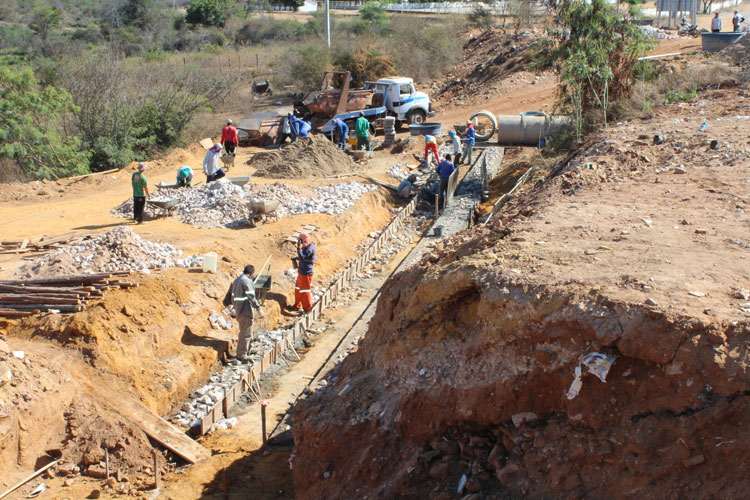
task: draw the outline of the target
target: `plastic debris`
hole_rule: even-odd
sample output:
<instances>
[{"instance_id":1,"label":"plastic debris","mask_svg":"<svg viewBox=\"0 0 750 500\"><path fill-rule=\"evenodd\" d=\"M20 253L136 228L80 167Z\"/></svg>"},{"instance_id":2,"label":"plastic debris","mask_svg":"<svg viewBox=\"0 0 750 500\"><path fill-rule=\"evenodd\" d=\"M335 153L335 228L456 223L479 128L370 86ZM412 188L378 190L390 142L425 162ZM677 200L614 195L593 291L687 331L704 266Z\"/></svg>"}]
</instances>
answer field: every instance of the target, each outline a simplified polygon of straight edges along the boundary
<instances>
[{"instance_id":1,"label":"plastic debris","mask_svg":"<svg viewBox=\"0 0 750 500\"><path fill-rule=\"evenodd\" d=\"M458 495L462 493L465 487L467 482L467 478L466 474L463 474L460 479L458 483L458 487L457 489Z\"/></svg>"},{"instance_id":2,"label":"plastic debris","mask_svg":"<svg viewBox=\"0 0 750 500\"><path fill-rule=\"evenodd\" d=\"M580 364L574 370L575 376L567 394L567 399L572 400L578 395L582 386L582 366L586 367L589 373L597 377L601 382L606 383L606 377L616 357L596 352L588 353L582 360Z\"/></svg>"}]
</instances>

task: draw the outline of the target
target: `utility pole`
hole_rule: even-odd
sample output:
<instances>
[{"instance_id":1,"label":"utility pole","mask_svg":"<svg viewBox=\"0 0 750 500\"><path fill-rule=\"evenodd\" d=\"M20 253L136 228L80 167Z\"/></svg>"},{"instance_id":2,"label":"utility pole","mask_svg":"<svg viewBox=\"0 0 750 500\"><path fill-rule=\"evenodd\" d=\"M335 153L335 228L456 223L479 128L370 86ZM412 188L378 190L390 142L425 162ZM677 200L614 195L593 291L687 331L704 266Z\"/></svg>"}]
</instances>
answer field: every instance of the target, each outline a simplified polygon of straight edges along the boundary
<instances>
[{"instance_id":1,"label":"utility pole","mask_svg":"<svg viewBox=\"0 0 750 500\"><path fill-rule=\"evenodd\" d=\"M326 30L326 34L327 46L329 49L331 45L330 28L330 9L329 0L325 0L325 14Z\"/></svg>"}]
</instances>

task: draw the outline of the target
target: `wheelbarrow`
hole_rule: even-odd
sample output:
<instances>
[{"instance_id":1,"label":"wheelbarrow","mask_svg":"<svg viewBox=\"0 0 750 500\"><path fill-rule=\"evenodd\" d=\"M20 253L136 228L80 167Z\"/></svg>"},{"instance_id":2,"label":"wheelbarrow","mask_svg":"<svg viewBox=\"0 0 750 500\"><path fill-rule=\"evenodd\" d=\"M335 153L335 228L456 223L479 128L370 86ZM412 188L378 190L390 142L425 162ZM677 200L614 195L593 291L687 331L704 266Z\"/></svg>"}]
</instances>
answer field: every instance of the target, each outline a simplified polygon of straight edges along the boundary
<instances>
[{"instance_id":1,"label":"wheelbarrow","mask_svg":"<svg viewBox=\"0 0 750 500\"><path fill-rule=\"evenodd\" d=\"M251 178L250 176L244 176L242 177L231 177L227 178L229 181L238 186L243 186L249 182Z\"/></svg>"},{"instance_id":2,"label":"wheelbarrow","mask_svg":"<svg viewBox=\"0 0 750 500\"><path fill-rule=\"evenodd\" d=\"M156 186L158 190L163 189L171 189L180 188L179 183L175 182L171 183L159 182L161 183L156 184Z\"/></svg>"},{"instance_id":3,"label":"wheelbarrow","mask_svg":"<svg viewBox=\"0 0 750 500\"><path fill-rule=\"evenodd\" d=\"M250 226L254 228L264 223L267 219L272 218L278 221L278 216L276 212L280 204L280 200L269 200L267 201L252 201L247 204L249 212L247 220Z\"/></svg>"},{"instance_id":4,"label":"wheelbarrow","mask_svg":"<svg viewBox=\"0 0 750 500\"><path fill-rule=\"evenodd\" d=\"M159 209L162 211L162 215L171 216L173 212L177 207L180 201L180 198L171 198L165 199L147 200L147 203Z\"/></svg>"},{"instance_id":5,"label":"wheelbarrow","mask_svg":"<svg viewBox=\"0 0 750 500\"><path fill-rule=\"evenodd\" d=\"M272 278L270 264L270 254L268 258L260 269L254 280L255 295L261 306L264 303L266 295L270 291L272 284ZM265 267L268 267L268 274L262 274Z\"/></svg>"},{"instance_id":6,"label":"wheelbarrow","mask_svg":"<svg viewBox=\"0 0 750 500\"><path fill-rule=\"evenodd\" d=\"M234 167L235 153L226 153L221 156L221 159L224 165L225 171L229 171L230 168Z\"/></svg>"},{"instance_id":7,"label":"wheelbarrow","mask_svg":"<svg viewBox=\"0 0 750 500\"><path fill-rule=\"evenodd\" d=\"M252 87L252 93L259 95L265 95L272 96L273 92L271 88L269 80L267 80L260 82L253 82Z\"/></svg>"}]
</instances>

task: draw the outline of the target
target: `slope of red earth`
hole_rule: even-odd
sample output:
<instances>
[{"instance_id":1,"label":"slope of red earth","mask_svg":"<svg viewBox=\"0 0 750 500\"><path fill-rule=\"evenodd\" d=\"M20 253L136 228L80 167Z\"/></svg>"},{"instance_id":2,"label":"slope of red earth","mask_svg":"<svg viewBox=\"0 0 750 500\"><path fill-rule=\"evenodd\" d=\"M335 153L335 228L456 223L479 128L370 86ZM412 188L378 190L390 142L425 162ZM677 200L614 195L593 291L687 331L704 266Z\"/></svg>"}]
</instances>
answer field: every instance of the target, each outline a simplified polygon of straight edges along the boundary
<instances>
[{"instance_id":1,"label":"slope of red earth","mask_svg":"<svg viewBox=\"0 0 750 500\"><path fill-rule=\"evenodd\" d=\"M532 185L491 223L465 231L437 245L432 253L386 283L367 335L330 383L304 400L295 410L293 469L297 499L602 498L746 498L748 489L750 395L750 294L750 170L748 126L750 92L731 89L703 93L692 101L659 108L652 118L627 122L607 130L578 150L547 177L536 176ZM604 383L583 368L579 395L566 397L582 357L597 352L615 358ZM705 117L709 128L698 132Z\"/></svg>"}]
</instances>

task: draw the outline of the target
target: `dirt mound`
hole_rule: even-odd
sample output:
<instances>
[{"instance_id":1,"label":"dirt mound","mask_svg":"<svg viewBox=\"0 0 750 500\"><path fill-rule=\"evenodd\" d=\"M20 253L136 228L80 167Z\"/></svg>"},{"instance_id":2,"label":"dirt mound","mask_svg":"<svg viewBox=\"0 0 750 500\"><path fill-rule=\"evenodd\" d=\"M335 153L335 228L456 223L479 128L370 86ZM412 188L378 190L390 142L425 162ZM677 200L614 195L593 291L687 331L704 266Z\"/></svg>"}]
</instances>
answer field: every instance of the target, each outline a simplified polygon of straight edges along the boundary
<instances>
[{"instance_id":1,"label":"dirt mound","mask_svg":"<svg viewBox=\"0 0 750 500\"><path fill-rule=\"evenodd\" d=\"M735 43L725 48L718 53L717 56L722 59L745 70L750 69L750 34L747 34Z\"/></svg>"},{"instance_id":2,"label":"dirt mound","mask_svg":"<svg viewBox=\"0 0 750 500\"><path fill-rule=\"evenodd\" d=\"M750 415L750 354L745 343L750 330L747 265L746 189L736 180L750 178L750 163L742 154L746 137L725 108L729 102L742 107L750 101L739 91L706 92L693 102L660 108L661 121L647 120L611 128L509 204L497 220L439 243L421 262L391 279L383 289L377 311L357 352L344 360L337 376L294 408L294 471L297 498L378 498L458 498L477 500L485 498L680 498L701 497L744 498L750 485L745 472L750 434L744 423ZM704 116L710 121L711 138L697 131ZM658 145L645 141L658 133L667 139ZM709 148L710 138L720 141L719 151Z\"/></svg>"},{"instance_id":3,"label":"dirt mound","mask_svg":"<svg viewBox=\"0 0 750 500\"><path fill-rule=\"evenodd\" d=\"M250 158L246 163L256 169L255 176L274 178L303 178L322 177L353 172L357 170L357 166L349 156L323 137L314 136L307 138L301 138L294 143L275 151L259 153Z\"/></svg>"},{"instance_id":4,"label":"dirt mound","mask_svg":"<svg viewBox=\"0 0 750 500\"><path fill-rule=\"evenodd\" d=\"M534 75L524 70L532 60L533 54L529 49L533 42L537 40L541 33L526 31L514 34L499 28L487 30L465 42L464 47L464 56L455 68L448 79L439 84L440 90L435 97L444 102L471 100L478 96L486 96L510 89L515 83L507 78L518 73L519 78L534 81Z\"/></svg>"}]
</instances>

